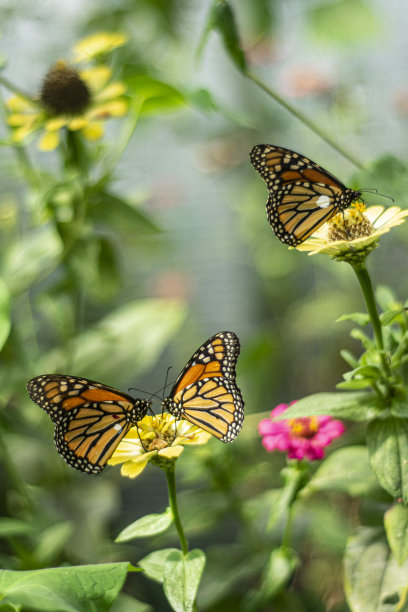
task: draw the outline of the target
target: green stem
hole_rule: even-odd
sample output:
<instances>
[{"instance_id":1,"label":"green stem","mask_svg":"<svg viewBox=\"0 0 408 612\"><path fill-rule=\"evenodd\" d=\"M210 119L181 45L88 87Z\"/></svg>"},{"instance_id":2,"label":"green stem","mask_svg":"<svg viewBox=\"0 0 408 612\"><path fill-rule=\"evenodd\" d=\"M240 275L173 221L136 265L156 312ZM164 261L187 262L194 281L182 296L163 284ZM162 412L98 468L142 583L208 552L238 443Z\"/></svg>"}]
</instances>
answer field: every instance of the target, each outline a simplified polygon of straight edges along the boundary
<instances>
[{"instance_id":1,"label":"green stem","mask_svg":"<svg viewBox=\"0 0 408 612\"><path fill-rule=\"evenodd\" d=\"M260 80L258 77L249 71L245 71L246 76L254 82L279 104L300 121L309 128L337 152L361 170L365 170L364 165L356 158L349 154L349 152L334 141L327 132L322 129L319 125L311 120L305 115L290 104L286 100Z\"/></svg>"},{"instance_id":2,"label":"green stem","mask_svg":"<svg viewBox=\"0 0 408 612\"><path fill-rule=\"evenodd\" d=\"M282 538L282 546L289 548L291 547L291 541L292 529L294 513L294 504L292 503L288 508L286 522Z\"/></svg>"},{"instance_id":3,"label":"green stem","mask_svg":"<svg viewBox=\"0 0 408 612\"><path fill-rule=\"evenodd\" d=\"M173 465L165 469L166 476L167 480L169 497L169 501L172 512L174 523L178 533L180 541L181 548L184 555L188 555L188 544L181 521L178 508L176 488L175 471L175 466Z\"/></svg>"},{"instance_id":4,"label":"green stem","mask_svg":"<svg viewBox=\"0 0 408 612\"><path fill-rule=\"evenodd\" d=\"M4 76L0 75L0 84L7 88L10 92L11 91L33 105L37 104L35 100L30 95L26 93L18 87L16 86L7 79Z\"/></svg>"},{"instance_id":5,"label":"green stem","mask_svg":"<svg viewBox=\"0 0 408 612\"><path fill-rule=\"evenodd\" d=\"M387 377L391 376L391 371L390 366L385 354L381 323L379 317L375 301L371 280L364 262L360 262L358 263L351 263L351 264L361 286L367 309L373 329L376 343L379 353L384 373Z\"/></svg>"}]
</instances>

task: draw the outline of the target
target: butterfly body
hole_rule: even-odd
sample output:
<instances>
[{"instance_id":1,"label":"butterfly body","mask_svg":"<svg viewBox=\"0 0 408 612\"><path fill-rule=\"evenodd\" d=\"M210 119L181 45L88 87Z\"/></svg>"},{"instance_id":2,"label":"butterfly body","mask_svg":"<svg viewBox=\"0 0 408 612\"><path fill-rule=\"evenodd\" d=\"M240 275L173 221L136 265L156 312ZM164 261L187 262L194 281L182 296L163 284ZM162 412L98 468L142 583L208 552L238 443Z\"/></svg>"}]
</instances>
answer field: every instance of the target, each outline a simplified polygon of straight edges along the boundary
<instances>
[{"instance_id":1,"label":"butterfly body","mask_svg":"<svg viewBox=\"0 0 408 612\"><path fill-rule=\"evenodd\" d=\"M195 352L177 379L171 391L170 396L163 401L163 409L167 410L177 418L186 419L205 430L224 442L230 442L234 440L241 428L244 416L243 410L244 404L240 390L236 384L236 377L235 368L240 349L239 338L232 332L220 332L209 339Z\"/></svg>"},{"instance_id":2,"label":"butterfly body","mask_svg":"<svg viewBox=\"0 0 408 612\"><path fill-rule=\"evenodd\" d=\"M134 398L113 388L91 380L67 375L52 374L39 376L29 381L27 388L31 399L47 412L56 425L54 438L57 449L69 465L81 471L94 474L101 471L121 440L127 433L132 425L136 425L146 414L151 402Z\"/></svg>"},{"instance_id":3,"label":"butterfly body","mask_svg":"<svg viewBox=\"0 0 408 612\"><path fill-rule=\"evenodd\" d=\"M269 190L269 197L266 205L268 220L278 238L284 243L291 246L298 246L324 223L337 213L342 211L349 207L353 201L361 199L361 192L347 188L342 182L329 172L314 162L298 153L284 148L271 145L257 145L250 151L250 161L265 182Z\"/></svg>"}]
</instances>

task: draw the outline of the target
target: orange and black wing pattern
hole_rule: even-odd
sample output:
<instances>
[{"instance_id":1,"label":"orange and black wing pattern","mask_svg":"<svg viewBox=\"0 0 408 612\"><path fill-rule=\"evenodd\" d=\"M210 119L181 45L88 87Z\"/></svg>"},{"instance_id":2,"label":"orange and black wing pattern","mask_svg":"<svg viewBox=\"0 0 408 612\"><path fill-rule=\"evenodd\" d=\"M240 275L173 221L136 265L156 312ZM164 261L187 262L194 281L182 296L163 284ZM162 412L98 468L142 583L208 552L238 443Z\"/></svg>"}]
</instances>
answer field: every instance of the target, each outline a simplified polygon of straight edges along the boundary
<instances>
[{"instance_id":1,"label":"orange and black wing pattern","mask_svg":"<svg viewBox=\"0 0 408 612\"><path fill-rule=\"evenodd\" d=\"M268 220L280 241L288 245L297 246L304 241L324 223L337 213L342 211L349 207L352 202L361 198L361 192L350 189L341 183L337 178L314 162L296 152L280 147L262 144L254 146L250 153L251 163L264 180L269 190L269 197L266 205Z\"/></svg>"},{"instance_id":2,"label":"orange and black wing pattern","mask_svg":"<svg viewBox=\"0 0 408 612\"><path fill-rule=\"evenodd\" d=\"M204 343L193 355L177 379L168 398L164 400L163 407L177 418L185 419L205 430L224 442L230 442L234 440L241 428L244 416L244 404L240 390L237 385L235 368L240 349L239 338L232 332L225 331L216 334Z\"/></svg>"},{"instance_id":3,"label":"orange and black wing pattern","mask_svg":"<svg viewBox=\"0 0 408 612\"><path fill-rule=\"evenodd\" d=\"M113 388L91 380L67 375L52 374L39 376L29 381L27 387L30 398L47 412L56 425L54 439L58 451L69 465L81 471L91 474L95 474L101 471L121 440L132 426L142 419L150 406L150 402L146 400L137 400Z\"/></svg>"}]
</instances>

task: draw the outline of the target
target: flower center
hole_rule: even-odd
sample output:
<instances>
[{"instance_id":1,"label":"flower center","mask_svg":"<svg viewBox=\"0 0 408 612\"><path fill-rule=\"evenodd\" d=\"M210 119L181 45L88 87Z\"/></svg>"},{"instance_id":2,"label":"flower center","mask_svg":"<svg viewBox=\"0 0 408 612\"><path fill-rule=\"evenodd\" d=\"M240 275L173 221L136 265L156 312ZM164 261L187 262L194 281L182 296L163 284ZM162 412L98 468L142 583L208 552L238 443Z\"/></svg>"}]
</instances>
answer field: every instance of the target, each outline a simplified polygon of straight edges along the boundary
<instances>
[{"instance_id":1,"label":"flower center","mask_svg":"<svg viewBox=\"0 0 408 612\"><path fill-rule=\"evenodd\" d=\"M299 438L312 438L316 434L319 429L319 423L317 417L302 417L298 418L289 419L288 422L292 435Z\"/></svg>"},{"instance_id":2,"label":"flower center","mask_svg":"<svg viewBox=\"0 0 408 612\"><path fill-rule=\"evenodd\" d=\"M374 229L371 223L363 213L366 209L363 203L359 202L355 202L349 209L333 216L329 221L328 238L329 241L350 241L359 238L369 236L373 233Z\"/></svg>"},{"instance_id":3,"label":"flower center","mask_svg":"<svg viewBox=\"0 0 408 612\"><path fill-rule=\"evenodd\" d=\"M91 96L90 92L86 84L79 75L78 71L74 68L69 66L63 61L59 61L56 65L52 67L46 75L42 86L40 98L42 104L49 113L53 115L70 114L76 115L82 113L86 108L90 102Z\"/></svg>"}]
</instances>

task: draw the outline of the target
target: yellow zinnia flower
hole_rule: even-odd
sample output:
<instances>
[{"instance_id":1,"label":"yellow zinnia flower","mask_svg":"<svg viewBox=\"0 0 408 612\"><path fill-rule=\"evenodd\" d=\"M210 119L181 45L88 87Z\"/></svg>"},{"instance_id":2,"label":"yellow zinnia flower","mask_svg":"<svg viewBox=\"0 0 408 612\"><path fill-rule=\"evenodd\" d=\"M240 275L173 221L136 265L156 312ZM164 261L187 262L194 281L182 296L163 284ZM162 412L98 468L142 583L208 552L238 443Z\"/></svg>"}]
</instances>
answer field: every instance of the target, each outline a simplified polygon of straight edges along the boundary
<instances>
[{"instance_id":1,"label":"yellow zinnia flower","mask_svg":"<svg viewBox=\"0 0 408 612\"><path fill-rule=\"evenodd\" d=\"M40 97L32 98L16 95L7 101L8 123L13 128L13 142L20 143L35 132L43 132L38 143L39 150L48 151L55 149L60 144L61 130L79 131L87 141L99 140L104 135L104 120L113 117L121 117L127 113L128 103L123 96L126 90L124 83L111 80L112 72L109 66L100 64L79 69L65 61L58 61L48 72L42 84ZM115 45L111 40L110 49L114 48L127 40L122 34L112 35L117 40Z\"/></svg>"},{"instance_id":2,"label":"yellow zinnia flower","mask_svg":"<svg viewBox=\"0 0 408 612\"><path fill-rule=\"evenodd\" d=\"M177 420L167 412L162 415L146 416L139 422L137 427L132 427L120 443L107 464L116 465L122 463L121 474L130 478L134 478L142 472L149 461L164 468L176 460L184 450L184 445L199 445L207 443L212 435L184 420Z\"/></svg>"},{"instance_id":3,"label":"yellow zinnia flower","mask_svg":"<svg viewBox=\"0 0 408 612\"><path fill-rule=\"evenodd\" d=\"M378 238L389 231L392 227L402 224L408 214L408 210L402 210L396 206L385 209L381 206L373 206L366 209L363 203L355 203L348 209L334 216L328 223L323 226L312 236L296 248L302 251L308 251L311 256L321 252L339 260L346 260L356 258L363 258L378 245Z\"/></svg>"}]
</instances>

